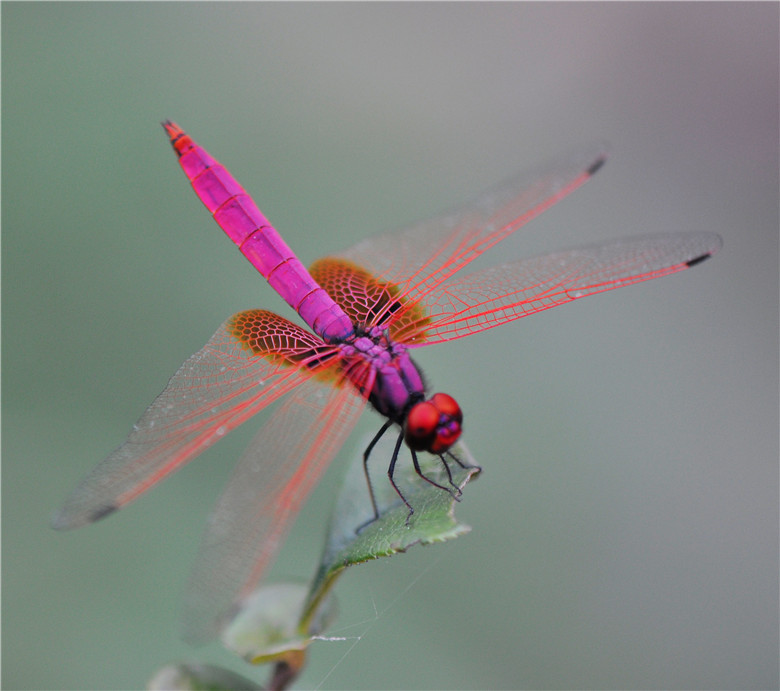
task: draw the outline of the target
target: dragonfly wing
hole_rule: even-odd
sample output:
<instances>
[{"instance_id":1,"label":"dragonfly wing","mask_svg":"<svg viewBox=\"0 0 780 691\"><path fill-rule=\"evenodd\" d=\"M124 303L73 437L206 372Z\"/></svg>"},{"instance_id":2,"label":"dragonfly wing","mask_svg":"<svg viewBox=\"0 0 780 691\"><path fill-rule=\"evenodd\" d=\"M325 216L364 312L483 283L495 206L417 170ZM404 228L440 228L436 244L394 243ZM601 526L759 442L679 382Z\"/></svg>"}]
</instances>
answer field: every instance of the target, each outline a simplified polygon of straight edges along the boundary
<instances>
[{"instance_id":1,"label":"dragonfly wing","mask_svg":"<svg viewBox=\"0 0 780 691\"><path fill-rule=\"evenodd\" d=\"M581 150L533 170L519 175L490 189L473 201L451 212L400 231L385 233L364 241L343 252L339 256L369 271L379 279L397 284L401 295L413 303L495 244L586 182L605 162L605 147L601 145Z\"/></svg>"},{"instance_id":2,"label":"dragonfly wing","mask_svg":"<svg viewBox=\"0 0 780 691\"><path fill-rule=\"evenodd\" d=\"M94 521L122 507L203 451L264 407L313 375L323 376L328 369L328 360L335 350L307 331L283 318L264 310L251 310L235 315L221 326L204 347L185 362L134 426L125 442L92 471L73 492L53 520L54 528L69 529Z\"/></svg>"},{"instance_id":3,"label":"dragonfly wing","mask_svg":"<svg viewBox=\"0 0 780 691\"><path fill-rule=\"evenodd\" d=\"M185 600L184 637L194 643L202 643L216 635L236 609L240 600L251 592L272 560L301 505L349 434L364 407L363 401L350 384L333 386L310 378L285 400L261 429L237 465L209 521Z\"/></svg>"},{"instance_id":4,"label":"dragonfly wing","mask_svg":"<svg viewBox=\"0 0 780 691\"><path fill-rule=\"evenodd\" d=\"M497 266L448 282L436 295L423 298L418 308L429 312L427 321L398 334L398 340L414 345L416 341L434 343L457 339L586 296L682 271L713 255L721 247L721 238L713 232L647 235L540 256Z\"/></svg>"},{"instance_id":5,"label":"dragonfly wing","mask_svg":"<svg viewBox=\"0 0 780 691\"><path fill-rule=\"evenodd\" d=\"M403 297L400 290L396 284L376 278L373 274L344 259L326 258L316 261L311 268L311 274L318 283L348 316L352 323L357 326L368 327L387 324L391 337L395 339L398 333L410 330L412 324L418 332L427 322L427 312L423 308Z\"/></svg>"}]
</instances>

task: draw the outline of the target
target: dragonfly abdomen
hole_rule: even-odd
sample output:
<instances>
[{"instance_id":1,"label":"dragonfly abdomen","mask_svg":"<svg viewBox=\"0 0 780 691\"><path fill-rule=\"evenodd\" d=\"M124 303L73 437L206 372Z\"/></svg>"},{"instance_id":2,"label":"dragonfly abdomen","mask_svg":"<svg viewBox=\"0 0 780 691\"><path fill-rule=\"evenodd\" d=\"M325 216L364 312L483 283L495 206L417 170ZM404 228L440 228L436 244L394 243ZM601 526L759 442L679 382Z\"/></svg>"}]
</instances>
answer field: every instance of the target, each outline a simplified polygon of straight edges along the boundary
<instances>
[{"instance_id":1,"label":"dragonfly abdomen","mask_svg":"<svg viewBox=\"0 0 780 691\"><path fill-rule=\"evenodd\" d=\"M163 123L182 167L197 195L223 230L239 248L244 255L286 302L297 311L307 324L327 342L343 341L355 331L348 316L314 279L239 183L226 169L176 125L168 121Z\"/></svg>"}]
</instances>

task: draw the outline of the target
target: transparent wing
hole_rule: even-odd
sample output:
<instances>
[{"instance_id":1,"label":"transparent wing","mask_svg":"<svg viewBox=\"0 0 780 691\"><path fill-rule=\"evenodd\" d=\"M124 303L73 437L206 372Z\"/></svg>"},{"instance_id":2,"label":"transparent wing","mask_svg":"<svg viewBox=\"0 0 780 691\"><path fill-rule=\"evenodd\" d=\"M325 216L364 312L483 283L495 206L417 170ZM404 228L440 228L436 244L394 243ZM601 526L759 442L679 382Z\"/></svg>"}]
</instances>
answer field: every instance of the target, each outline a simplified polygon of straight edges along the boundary
<instances>
[{"instance_id":1,"label":"transparent wing","mask_svg":"<svg viewBox=\"0 0 780 691\"><path fill-rule=\"evenodd\" d=\"M125 442L92 471L73 492L53 520L53 527L61 529L73 528L98 519L124 506L272 402L312 376L327 378L329 358L337 352L312 334L273 313L261 310L252 310L235 315L221 326L204 347L185 362L134 426Z\"/></svg>"},{"instance_id":2,"label":"transparent wing","mask_svg":"<svg viewBox=\"0 0 780 691\"><path fill-rule=\"evenodd\" d=\"M183 621L185 638L194 643L202 643L216 635L236 609L239 600L251 592L271 562L300 507L350 433L364 407L364 402L350 384L333 386L310 378L285 400L261 429L237 465L209 521L186 597Z\"/></svg>"},{"instance_id":3,"label":"transparent wing","mask_svg":"<svg viewBox=\"0 0 780 691\"><path fill-rule=\"evenodd\" d=\"M485 251L586 182L605 161L604 145L582 150L526 173L521 174L490 189L475 200L449 213L400 231L382 234L359 243L337 256L371 272L377 279L396 285L400 296L413 304Z\"/></svg>"},{"instance_id":4,"label":"transparent wing","mask_svg":"<svg viewBox=\"0 0 780 691\"><path fill-rule=\"evenodd\" d=\"M399 341L421 345L457 339L583 297L682 271L713 255L722 246L718 234L704 232L648 235L578 248L504 264L449 281L436 294L423 297L417 308L427 315L425 319L405 326L396 335Z\"/></svg>"}]
</instances>

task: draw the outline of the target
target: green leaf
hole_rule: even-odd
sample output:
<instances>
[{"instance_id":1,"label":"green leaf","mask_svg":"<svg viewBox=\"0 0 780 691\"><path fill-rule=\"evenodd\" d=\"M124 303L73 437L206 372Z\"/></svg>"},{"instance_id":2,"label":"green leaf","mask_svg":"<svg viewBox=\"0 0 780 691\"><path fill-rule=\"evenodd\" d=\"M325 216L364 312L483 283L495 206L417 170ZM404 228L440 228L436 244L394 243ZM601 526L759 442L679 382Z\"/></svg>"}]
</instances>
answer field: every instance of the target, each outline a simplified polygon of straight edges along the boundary
<instances>
[{"instance_id":1,"label":"green leaf","mask_svg":"<svg viewBox=\"0 0 780 691\"><path fill-rule=\"evenodd\" d=\"M374 469L372 480L379 516L375 521L364 472L362 454L353 460L338 498L331 519L326 543L300 624L303 631L313 619L320 603L345 567L400 552L417 543L428 544L449 540L469 531L470 527L457 522L454 516L454 506L466 484L480 472L465 444L461 442L452 448L453 453L466 467L447 457L453 485L449 480L445 466L441 459L426 453L418 455L422 474L450 491L437 487L418 475L411 462L396 465L394 480L413 509L412 514L391 485L383 467L380 474ZM391 458L395 441L393 435L386 435L372 451L371 460ZM405 446L400 452L408 459L408 451Z\"/></svg>"},{"instance_id":2,"label":"green leaf","mask_svg":"<svg viewBox=\"0 0 780 691\"><path fill-rule=\"evenodd\" d=\"M413 509L413 514L393 488L386 475L386 466L379 469L372 481L379 516L375 521L361 454L353 460L333 510L319 567L309 588L296 584L285 583L263 586L246 599L239 612L222 635L224 646L253 663L277 662L277 669L284 672L284 687L302 668L305 662L305 650L335 619L335 602L330 592L335 581L347 566L398 553L417 543L427 544L444 541L468 532L471 528L457 522L454 516L454 506L466 484L480 472L462 441L452 451L465 467L448 458L452 483L440 458L426 454L418 455L422 474L442 487L437 487L416 473L405 446L394 475L395 482ZM386 464L392 456L395 438L388 434L373 450L372 458L377 466L382 458Z\"/></svg>"}]
</instances>

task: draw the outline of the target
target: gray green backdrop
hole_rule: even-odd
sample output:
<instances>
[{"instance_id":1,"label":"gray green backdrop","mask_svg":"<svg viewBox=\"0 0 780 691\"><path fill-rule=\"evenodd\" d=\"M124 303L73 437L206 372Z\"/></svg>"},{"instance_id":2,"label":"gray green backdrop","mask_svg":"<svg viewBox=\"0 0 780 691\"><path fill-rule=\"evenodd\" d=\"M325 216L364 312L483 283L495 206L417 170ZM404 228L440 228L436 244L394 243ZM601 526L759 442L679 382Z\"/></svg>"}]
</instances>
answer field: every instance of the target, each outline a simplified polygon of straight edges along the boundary
<instances>
[{"instance_id":1,"label":"gray green backdrop","mask_svg":"<svg viewBox=\"0 0 780 691\"><path fill-rule=\"evenodd\" d=\"M2 3L3 572L3 687L10 689L139 689L157 667L174 660L208 661L253 674L216 645L193 651L177 639L179 599L208 509L257 424L250 423L124 512L83 531L59 535L48 528L49 515L81 476L114 447L175 370L233 312L258 305L290 313L218 230L191 192L157 123L174 118L236 174L305 262L378 232L436 213L524 166L596 138L611 142L611 160L594 181L493 252L501 259L642 232L707 229L722 234L725 248L715 259L685 274L595 297L475 337L422 351L419 360L435 387L457 395L466 413L466 440L485 470L457 510L474 531L460 540L352 569L340 582L341 618L333 634L349 640L317 643L300 688L776 688L778 683L778 4L524 4ZM308 578L315 566L329 505L347 460L379 420L369 412L303 513L271 576Z\"/></svg>"}]
</instances>

